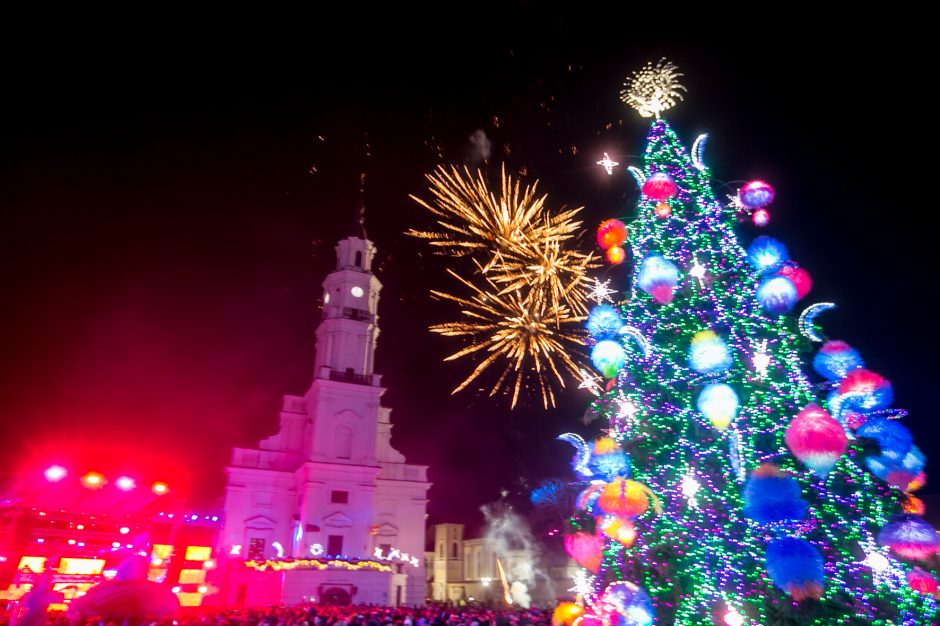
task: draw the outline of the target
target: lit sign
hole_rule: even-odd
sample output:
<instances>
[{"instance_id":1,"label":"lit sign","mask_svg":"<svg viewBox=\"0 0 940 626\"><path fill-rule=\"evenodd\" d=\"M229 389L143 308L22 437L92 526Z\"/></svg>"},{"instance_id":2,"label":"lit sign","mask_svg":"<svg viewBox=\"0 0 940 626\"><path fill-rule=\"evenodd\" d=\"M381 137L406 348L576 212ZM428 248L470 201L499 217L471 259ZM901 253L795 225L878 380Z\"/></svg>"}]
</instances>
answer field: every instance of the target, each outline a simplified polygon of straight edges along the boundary
<instances>
[{"instance_id":1,"label":"lit sign","mask_svg":"<svg viewBox=\"0 0 940 626\"><path fill-rule=\"evenodd\" d=\"M212 548L204 546L187 546L184 559L190 561L205 561L210 559L211 557Z\"/></svg>"},{"instance_id":2,"label":"lit sign","mask_svg":"<svg viewBox=\"0 0 940 626\"><path fill-rule=\"evenodd\" d=\"M101 574L105 564L105 560L101 559L83 558L70 558L62 557L57 571L61 574L80 575L97 575Z\"/></svg>"}]
</instances>

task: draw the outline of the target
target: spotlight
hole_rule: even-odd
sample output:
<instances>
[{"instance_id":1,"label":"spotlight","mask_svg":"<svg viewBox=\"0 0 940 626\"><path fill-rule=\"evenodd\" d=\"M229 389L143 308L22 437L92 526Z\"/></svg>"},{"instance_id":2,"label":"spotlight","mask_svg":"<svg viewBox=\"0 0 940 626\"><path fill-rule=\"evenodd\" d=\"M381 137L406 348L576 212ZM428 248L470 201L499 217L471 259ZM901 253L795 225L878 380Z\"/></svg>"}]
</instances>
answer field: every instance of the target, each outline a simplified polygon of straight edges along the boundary
<instances>
[{"instance_id":1,"label":"spotlight","mask_svg":"<svg viewBox=\"0 0 940 626\"><path fill-rule=\"evenodd\" d=\"M128 476L122 476L117 479L115 483L119 490L125 491L129 491L133 490L136 486L136 481L132 478Z\"/></svg>"},{"instance_id":2,"label":"spotlight","mask_svg":"<svg viewBox=\"0 0 940 626\"><path fill-rule=\"evenodd\" d=\"M157 495L164 495L168 493L169 489L167 484L163 482L156 482L152 484L152 492Z\"/></svg>"},{"instance_id":3,"label":"spotlight","mask_svg":"<svg viewBox=\"0 0 940 626\"><path fill-rule=\"evenodd\" d=\"M45 478L50 482L57 482L66 477L68 473L66 469L59 465L52 465L45 470L44 473Z\"/></svg>"},{"instance_id":4,"label":"spotlight","mask_svg":"<svg viewBox=\"0 0 940 626\"><path fill-rule=\"evenodd\" d=\"M82 477L81 480L82 484L87 488L92 489L98 489L104 486L106 482L104 476L96 472L89 472Z\"/></svg>"}]
</instances>

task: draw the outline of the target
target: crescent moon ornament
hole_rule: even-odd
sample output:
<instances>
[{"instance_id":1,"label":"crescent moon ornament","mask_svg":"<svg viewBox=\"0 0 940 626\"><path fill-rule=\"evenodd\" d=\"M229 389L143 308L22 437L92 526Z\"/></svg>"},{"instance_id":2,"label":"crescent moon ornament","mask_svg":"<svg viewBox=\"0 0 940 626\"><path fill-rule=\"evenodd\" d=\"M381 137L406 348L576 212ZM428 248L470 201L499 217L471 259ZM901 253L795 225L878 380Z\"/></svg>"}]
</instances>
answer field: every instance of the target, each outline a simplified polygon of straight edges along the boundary
<instances>
[{"instance_id":1,"label":"crescent moon ornament","mask_svg":"<svg viewBox=\"0 0 940 626\"><path fill-rule=\"evenodd\" d=\"M633 176L637 183L638 187L642 188L642 187L646 180L646 177L642 170L634 166L628 166L627 169L629 173Z\"/></svg>"},{"instance_id":2,"label":"crescent moon ornament","mask_svg":"<svg viewBox=\"0 0 940 626\"><path fill-rule=\"evenodd\" d=\"M694 142L691 149L691 159L694 167L700 171L704 171L706 167L703 161L703 153L708 137L708 133L703 133L698 136Z\"/></svg>"},{"instance_id":3,"label":"crescent moon ornament","mask_svg":"<svg viewBox=\"0 0 940 626\"><path fill-rule=\"evenodd\" d=\"M643 352L644 356L644 359L649 357L651 352L651 347L648 340L637 327L629 326L625 325L619 330L619 334L628 336L634 339Z\"/></svg>"},{"instance_id":4,"label":"crescent moon ornament","mask_svg":"<svg viewBox=\"0 0 940 626\"><path fill-rule=\"evenodd\" d=\"M592 476L593 472L588 468L588 464L591 454L590 448L586 441L579 435L575 433L565 433L558 436L557 439L568 443L575 447L577 455L574 464L574 470L583 476Z\"/></svg>"},{"instance_id":5,"label":"crescent moon ornament","mask_svg":"<svg viewBox=\"0 0 940 626\"><path fill-rule=\"evenodd\" d=\"M812 341L821 343L825 340L817 331L814 326L814 320L817 315L825 311L836 308L836 304L829 302L819 302L811 305L804 310L799 317L798 324L801 333Z\"/></svg>"}]
</instances>

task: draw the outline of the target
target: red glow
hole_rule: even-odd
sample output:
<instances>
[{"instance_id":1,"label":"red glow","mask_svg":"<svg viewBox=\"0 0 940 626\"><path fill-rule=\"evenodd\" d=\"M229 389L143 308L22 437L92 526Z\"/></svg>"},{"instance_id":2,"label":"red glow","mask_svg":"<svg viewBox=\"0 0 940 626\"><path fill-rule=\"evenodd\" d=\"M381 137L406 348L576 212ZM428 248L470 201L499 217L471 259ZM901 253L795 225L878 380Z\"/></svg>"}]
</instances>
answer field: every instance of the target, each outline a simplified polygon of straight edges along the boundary
<instances>
[{"instance_id":1,"label":"red glow","mask_svg":"<svg viewBox=\"0 0 940 626\"><path fill-rule=\"evenodd\" d=\"M122 476L117 479L115 483L119 490L125 491L129 491L133 490L136 486L136 482L133 478L126 476Z\"/></svg>"},{"instance_id":2,"label":"red glow","mask_svg":"<svg viewBox=\"0 0 940 626\"><path fill-rule=\"evenodd\" d=\"M97 489L102 487L106 482L104 476L96 472L89 472L82 477L81 480L82 484L87 488L92 489Z\"/></svg>"},{"instance_id":3,"label":"red glow","mask_svg":"<svg viewBox=\"0 0 940 626\"><path fill-rule=\"evenodd\" d=\"M152 490L154 494L159 495L163 495L168 493L169 489L167 484L162 482L155 482L152 486Z\"/></svg>"},{"instance_id":4,"label":"red glow","mask_svg":"<svg viewBox=\"0 0 940 626\"><path fill-rule=\"evenodd\" d=\"M609 263L613 264L617 264L621 263L625 260L626 256L626 252L622 247L618 246L613 246L608 249L606 253L606 257Z\"/></svg>"},{"instance_id":5,"label":"red glow","mask_svg":"<svg viewBox=\"0 0 940 626\"><path fill-rule=\"evenodd\" d=\"M68 474L67 470L63 467L58 465L53 465L44 470L44 475L47 480L51 482L57 482L65 478Z\"/></svg>"}]
</instances>

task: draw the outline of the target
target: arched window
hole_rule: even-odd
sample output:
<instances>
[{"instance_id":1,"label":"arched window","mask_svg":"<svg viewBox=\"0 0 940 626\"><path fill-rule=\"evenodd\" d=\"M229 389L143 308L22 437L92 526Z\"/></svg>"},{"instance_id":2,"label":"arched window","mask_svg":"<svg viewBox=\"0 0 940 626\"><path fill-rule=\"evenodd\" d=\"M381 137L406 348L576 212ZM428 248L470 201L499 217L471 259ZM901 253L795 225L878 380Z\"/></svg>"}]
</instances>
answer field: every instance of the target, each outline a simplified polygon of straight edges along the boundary
<instances>
[{"instance_id":1,"label":"arched window","mask_svg":"<svg viewBox=\"0 0 940 626\"><path fill-rule=\"evenodd\" d=\"M453 542L455 543L452 543L452 551L451 558L455 558L454 559L458 558L458 546L457 542Z\"/></svg>"},{"instance_id":2,"label":"arched window","mask_svg":"<svg viewBox=\"0 0 940 626\"><path fill-rule=\"evenodd\" d=\"M351 428L347 426L339 426L335 432L335 444L334 448L336 457L343 459L350 459L351 455L353 435L353 432Z\"/></svg>"},{"instance_id":3,"label":"arched window","mask_svg":"<svg viewBox=\"0 0 940 626\"><path fill-rule=\"evenodd\" d=\"M355 255L355 265L358 267L362 267L362 253L361 251L357 251Z\"/></svg>"}]
</instances>

